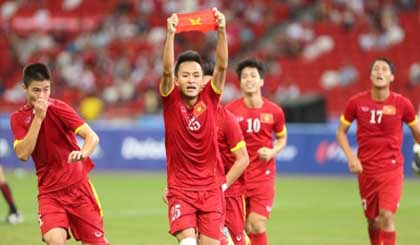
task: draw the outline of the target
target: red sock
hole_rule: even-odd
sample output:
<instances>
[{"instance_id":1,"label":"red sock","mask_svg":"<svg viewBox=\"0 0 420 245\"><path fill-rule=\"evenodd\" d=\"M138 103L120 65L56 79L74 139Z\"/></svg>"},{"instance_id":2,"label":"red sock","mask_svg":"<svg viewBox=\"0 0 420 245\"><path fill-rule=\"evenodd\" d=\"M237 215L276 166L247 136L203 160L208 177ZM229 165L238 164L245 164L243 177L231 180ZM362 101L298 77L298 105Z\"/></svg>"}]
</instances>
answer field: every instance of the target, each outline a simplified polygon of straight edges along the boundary
<instances>
[{"instance_id":1,"label":"red sock","mask_svg":"<svg viewBox=\"0 0 420 245\"><path fill-rule=\"evenodd\" d=\"M368 229L370 241L371 243L371 245L380 245L380 238L379 240L380 236L380 230L378 229Z\"/></svg>"},{"instance_id":2,"label":"red sock","mask_svg":"<svg viewBox=\"0 0 420 245\"><path fill-rule=\"evenodd\" d=\"M395 245L396 243L396 232L394 231L390 232L386 231L381 231L380 234L380 236L382 243L381 245Z\"/></svg>"},{"instance_id":3,"label":"red sock","mask_svg":"<svg viewBox=\"0 0 420 245\"><path fill-rule=\"evenodd\" d=\"M248 234L249 237L252 245L267 245L267 237L266 232L262 233L254 233Z\"/></svg>"},{"instance_id":4,"label":"red sock","mask_svg":"<svg viewBox=\"0 0 420 245\"><path fill-rule=\"evenodd\" d=\"M14 202L10 189L7 183L2 183L4 184L0 184L0 189L4 196L9 206L10 212L14 213L16 212L16 208L14 204Z\"/></svg>"}]
</instances>

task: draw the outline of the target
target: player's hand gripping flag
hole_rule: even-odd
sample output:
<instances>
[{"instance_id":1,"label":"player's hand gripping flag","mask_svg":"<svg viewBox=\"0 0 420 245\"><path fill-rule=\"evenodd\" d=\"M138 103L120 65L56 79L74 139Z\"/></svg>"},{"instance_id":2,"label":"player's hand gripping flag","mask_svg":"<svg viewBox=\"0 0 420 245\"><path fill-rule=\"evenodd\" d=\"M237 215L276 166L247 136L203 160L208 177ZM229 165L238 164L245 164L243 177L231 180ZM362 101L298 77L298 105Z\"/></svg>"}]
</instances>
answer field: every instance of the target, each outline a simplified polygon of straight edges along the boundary
<instances>
[{"instance_id":1,"label":"player's hand gripping flag","mask_svg":"<svg viewBox=\"0 0 420 245\"><path fill-rule=\"evenodd\" d=\"M191 31L195 31L206 32L213 30L217 30L218 26L216 19L214 10L210 9L208 10L204 10L187 13L181 13L177 14L179 22L176 28L176 33Z\"/></svg>"}]
</instances>

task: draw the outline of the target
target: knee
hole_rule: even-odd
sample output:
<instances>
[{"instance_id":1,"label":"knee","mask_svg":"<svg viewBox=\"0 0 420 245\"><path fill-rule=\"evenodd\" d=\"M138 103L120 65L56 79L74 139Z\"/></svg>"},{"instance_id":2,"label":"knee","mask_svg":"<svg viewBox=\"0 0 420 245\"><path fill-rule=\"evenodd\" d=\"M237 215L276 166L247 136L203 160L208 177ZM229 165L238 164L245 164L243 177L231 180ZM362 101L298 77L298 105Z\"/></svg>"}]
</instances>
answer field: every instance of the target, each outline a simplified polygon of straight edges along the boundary
<instances>
[{"instance_id":1,"label":"knee","mask_svg":"<svg viewBox=\"0 0 420 245\"><path fill-rule=\"evenodd\" d=\"M383 229L388 230L393 228L394 224L394 215L391 211L385 210L381 210L379 214L379 218L382 230Z\"/></svg>"},{"instance_id":2,"label":"knee","mask_svg":"<svg viewBox=\"0 0 420 245\"><path fill-rule=\"evenodd\" d=\"M64 240L60 238L56 237L54 238L53 236L52 238L44 239L47 245L64 245L66 244L66 240L64 238Z\"/></svg>"},{"instance_id":3,"label":"knee","mask_svg":"<svg viewBox=\"0 0 420 245\"><path fill-rule=\"evenodd\" d=\"M51 230L44 235L43 239L47 245L65 245L66 243L67 238L67 234L65 230L59 228L55 228Z\"/></svg>"},{"instance_id":4,"label":"knee","mask_svg":"<svg viewBox=\"0 0 420 245\"><path fill-rule=\"evenodd\" d=\"M264 233L266 230L266 220L262 219L252 219L251 221L250 219L248 223L247 221L246 229L248 233Z\"/></svg>"}]
</instances>

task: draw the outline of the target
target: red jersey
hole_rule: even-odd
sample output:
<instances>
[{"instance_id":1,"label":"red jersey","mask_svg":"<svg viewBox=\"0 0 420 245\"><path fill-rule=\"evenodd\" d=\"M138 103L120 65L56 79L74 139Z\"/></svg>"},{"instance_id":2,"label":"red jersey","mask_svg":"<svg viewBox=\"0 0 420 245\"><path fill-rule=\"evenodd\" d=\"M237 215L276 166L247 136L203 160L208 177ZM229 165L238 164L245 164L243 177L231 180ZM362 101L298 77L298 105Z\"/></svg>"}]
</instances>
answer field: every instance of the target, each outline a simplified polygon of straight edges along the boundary
<instances>
[{"instance_id":1,"label":"red jersey","mask_svg":"<svg viewBox=\"0 0 420 245\"><path fill-rule=\"evenodd\" d=\"M363 173L370 176L390 171L394 169L402 167L404 159L401 152L402 138L402 123L404 122L410 125L417 123L417 117L413 106L408 99L399 94L392 92L386 100L382 101L374 101L371 97L370 91L365 91L351 97L346 106L343 114L340 120L345 124L350 125L353 120L357 119L357 130L358 156L363 166Z\"/></svg>"},{"instance_id":2,"label":"red jersey","mask_svg":"<svg viewBox=\"0 0 420 245\"><path fill-rule=\"evenodd\" d=\"M165 139L167 167L167 182L169 188L180 188L186 190L205 190L212 189L219 185L216 171L219 154L217 147L217 128L216 117L220 99L220 95L209 82L200 93L197 102L192 108L188 108L183 101L181 93L176 85L168 95L161 95L162 100L165 129Z\"/></svg>"},{"instance_id":3,"label":"red jersey","mask_svg":"<svg viewBox=\"0 0 420 245\"><path fill-rule=\"evenodd\" d=\"M250 182L260 182L266 180L265 176L270 175L275 176L276 171L275 160L274 158L267 162L264 161L259 158L258 151L261 147L273 148L273 133L278 136L282 136L286 134L286 130L284 112L279 106L263 97L263 104L261 108L248 108L244 103L244 99L240 98L227 105L226 108L234 114L241 127L246 144L250 160L250 164L245 172L246 185Z\"/></svg>"},{"instance_id":4,"label":"red jersey","mask_svg":"<svg viewBox=\"0 0 420 245\"><path fill-rule=\"evenodd\" d=\"M35 148L31 155L34 162L37 176L39 193L45 193L63 189L87 177L87 173L92 169L94 165L92 161L88 158L83 161L68 163L68 157L71 152L80 149L77 143L75 133L84 123L77 113L67 104L59 100L53 99L49 99L49 105L44 119L39 132ZM34 107L25 105L12 114L10 121L14 137L14 146L26 136L34 117Z\"/></svg>"},{"instance_id":5,"label":"red jersey","mask_svg":"<svg viewBox=\"0 0 420 245\"><path fill-rule=\"evenodd\" d=\"M220 105L217 116L218 130L218 144L221 160L220 166L218 171L225 181L225 176L234 164L236 160L235 156L232 152L245 147L245 144L241 129L239 125L236 120L235 116L226 109ZM245 188L243 174L225 191L225 196L229 196L240 195L244 194Z\"/></svg>"}]
</instances>

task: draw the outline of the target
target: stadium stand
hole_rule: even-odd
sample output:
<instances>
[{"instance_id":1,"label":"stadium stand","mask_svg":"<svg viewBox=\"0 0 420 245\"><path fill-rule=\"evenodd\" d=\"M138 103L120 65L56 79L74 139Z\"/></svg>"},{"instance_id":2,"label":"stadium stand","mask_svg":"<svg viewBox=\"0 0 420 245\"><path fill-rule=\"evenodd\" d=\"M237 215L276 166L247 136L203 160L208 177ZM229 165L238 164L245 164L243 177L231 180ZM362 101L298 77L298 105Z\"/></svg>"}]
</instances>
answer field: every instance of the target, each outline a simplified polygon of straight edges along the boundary
<instances>
[{"instance_id":1,"label":"stadium stand","mask_svg":"<svg viewBox=\"0 0 420 245\"><path fill-rule=\"evenodd\" d=\"M234 0L191 0L187 1L161 0L111 0L107 1L91 0L48 0L32 1L28 0L12 1L0 0L0 85L0 113L7 113L15 109L23 101L20 84L21 69L27 62L40 61L50 64L54 75L54 95L78 108L85 97L95 97L103 101L103 112L97 114L104 118L126 117L136 118L146 113L159 113L159 104L156 100L156 84L160 76L160 60L165 31L166 18L171 12L181 9L185 12L216 6L224 11L228 19L229 51L231 68L242 58L249 55L256 55L265 60L270 71L265 79L266 83L264 94L279 103L285 103L306 96L316 95L325 98L328 118L336 118L343 108L348 96L369 86L369 65L372 59L378 56L387 56L397 64L397 75L393 89L406 95L417 106L420 102L420 45L420 13L418 0L389 0L353 1L331 0L319 1L297 0L248 0L244 1ZM176 50L181 50L187 47L196 49L207 59L212 59L207 51L213 49L211 40L215 36L210 34L187 33L177 37ZM238 81L232 69L228 73L228 84L223 100L228 101L238 95Z\"/></svg>"}]
</instances>

